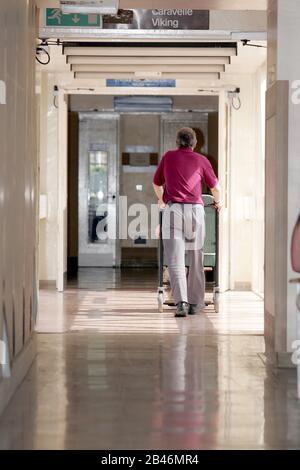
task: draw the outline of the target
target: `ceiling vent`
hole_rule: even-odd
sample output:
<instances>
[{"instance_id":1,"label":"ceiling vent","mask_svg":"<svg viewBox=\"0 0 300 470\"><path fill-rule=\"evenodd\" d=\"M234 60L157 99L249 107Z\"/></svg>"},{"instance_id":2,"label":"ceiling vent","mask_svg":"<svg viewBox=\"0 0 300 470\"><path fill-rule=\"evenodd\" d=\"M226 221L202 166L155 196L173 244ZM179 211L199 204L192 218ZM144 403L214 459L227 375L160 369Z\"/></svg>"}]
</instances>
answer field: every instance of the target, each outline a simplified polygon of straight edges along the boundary
<instances>
[{"instance_id":1,"label":"ceiling vent","mask_svg":"<svg viewBox=\"0 0 300 470\"><path fill-rule=\"evenodd\" d=\"M173 107L173 101L171 97L164 97L142 96L127 96L123 97L114 97L114 105L115 111L124 112L171 112Z\"/></svg>"},{"instance_id":2,"label":"ceiling vent","mask_svg":"<svg viewBox=\"0 0 300 470\"><path fill-rule=\"evenodd\" d=\"M62 12L66 14L72 13L85 14L98 14L102 15L107 14L117 14L119 5L119 0L60 0L61 8Z\"/></svg>"}]
</instances>

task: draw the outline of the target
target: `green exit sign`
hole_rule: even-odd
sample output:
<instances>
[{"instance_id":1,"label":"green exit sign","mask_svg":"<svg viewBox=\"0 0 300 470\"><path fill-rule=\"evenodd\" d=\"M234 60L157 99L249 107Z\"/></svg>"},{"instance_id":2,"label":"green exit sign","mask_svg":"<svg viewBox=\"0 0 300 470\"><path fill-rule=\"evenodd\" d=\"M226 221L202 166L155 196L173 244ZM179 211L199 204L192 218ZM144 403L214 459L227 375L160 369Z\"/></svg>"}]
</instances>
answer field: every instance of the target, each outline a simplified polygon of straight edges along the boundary
<instances>
[{"instance_id":1,"label":"green exit sign","mask_svg":"<svg viewBox=\"0 0 300 470\"><path fill-rule=\"evenodd\" d=\"M85 27L94 28L92 27L102 28L102 16L98 14L63 14L60 8L46 8L46 27L75 27L80 28Z\"/></svg>"}]
</instances>

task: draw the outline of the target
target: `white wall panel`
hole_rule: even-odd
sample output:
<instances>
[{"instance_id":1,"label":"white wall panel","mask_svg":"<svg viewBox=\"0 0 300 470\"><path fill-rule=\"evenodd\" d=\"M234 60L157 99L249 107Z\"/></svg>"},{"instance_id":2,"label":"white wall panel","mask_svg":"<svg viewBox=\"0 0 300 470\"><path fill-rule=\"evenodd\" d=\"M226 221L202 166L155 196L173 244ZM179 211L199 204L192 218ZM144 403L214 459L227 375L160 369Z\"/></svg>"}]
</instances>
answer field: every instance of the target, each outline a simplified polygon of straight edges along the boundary
<instances>
[{"instance_id":1,"label":"white wall panel","mask_svg":"<svg viewBox=\"0 0 300 470\"><path fill-rule=\"evenodd\" d=\"M21 374L14 375L19 368L14 366L32 340L37 306L36 260L37 188L36 110L35 89L35 61L36 13L33 0L2 0L0 8L0 79L6 83L7 93L6 104L0 104L0 218L1 222L0 239L0 339L2 339L5 323L7 324L11 371L13 376L10 381L16 386L26 372L26 363L29 367L32 355L28 355ZM9 378L1 379L2 375L0 366L0 413L13 390L9 385Z\"/></svg>"}]
</instances>

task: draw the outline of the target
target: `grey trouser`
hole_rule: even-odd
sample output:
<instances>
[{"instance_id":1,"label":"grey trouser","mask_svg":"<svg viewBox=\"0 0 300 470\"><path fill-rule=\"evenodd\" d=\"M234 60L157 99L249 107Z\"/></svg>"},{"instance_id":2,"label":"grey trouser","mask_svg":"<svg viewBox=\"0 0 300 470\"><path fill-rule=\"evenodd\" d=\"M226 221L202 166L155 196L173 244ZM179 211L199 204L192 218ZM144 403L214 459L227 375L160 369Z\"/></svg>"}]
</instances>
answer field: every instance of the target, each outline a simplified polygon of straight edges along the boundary
<instances>
[{"instance_id":1,"label":"grey trouser","mask_svg":"<svg viewBox=\"0 0 300 470\"><path fill-rule=\"evenodd\" d=\"M205 306L204 300L205 290L205 278L203 264L203 249L205 234L205 216L204 207L200 204L171 203L167 205L163 213L162 234L165 252L168 265L170 280L174 301L176 304L181 301L196 304L202 308ZM188 279L186 276L185 261L185 253L187 253L187 263L189 267Z\"/></svg>"}]
</instances>

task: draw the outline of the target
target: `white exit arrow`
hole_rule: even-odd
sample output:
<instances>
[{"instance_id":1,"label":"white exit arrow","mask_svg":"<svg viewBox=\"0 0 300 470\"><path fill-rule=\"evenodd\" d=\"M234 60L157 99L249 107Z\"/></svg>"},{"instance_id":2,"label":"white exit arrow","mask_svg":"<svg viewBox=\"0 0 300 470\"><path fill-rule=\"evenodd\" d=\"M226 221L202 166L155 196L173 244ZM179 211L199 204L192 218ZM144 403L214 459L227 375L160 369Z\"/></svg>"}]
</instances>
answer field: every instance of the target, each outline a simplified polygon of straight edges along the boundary
<instances>
[{"instance_id":1,"label":"white exit arrow","mask_svg":"<svg viewBox=\"0 0 300 470\"><path fill-rule=\"evenodd\" d=\"M72 20L75 24L81 21L80 20L80 19L77 14L73 16Z\"/></svg>"}]
</instances>

